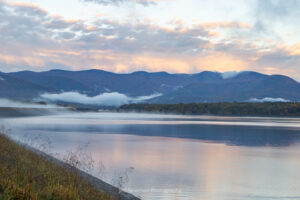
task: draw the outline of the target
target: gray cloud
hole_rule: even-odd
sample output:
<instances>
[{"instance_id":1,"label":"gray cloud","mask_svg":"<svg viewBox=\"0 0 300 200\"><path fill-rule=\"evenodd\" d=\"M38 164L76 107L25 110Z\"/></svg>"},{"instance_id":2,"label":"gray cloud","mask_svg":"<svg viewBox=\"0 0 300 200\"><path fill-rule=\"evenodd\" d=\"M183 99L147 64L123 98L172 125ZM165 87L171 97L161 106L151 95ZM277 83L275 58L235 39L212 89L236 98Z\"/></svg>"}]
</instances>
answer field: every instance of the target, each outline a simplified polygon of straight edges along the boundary
<instances>
[{"instance_id":1,"label":"gray cloud","mask_svg":"<svg viewBox=\"0 0 300 200\"><path fill-rule=\"evenodd\" d=\"M256 61L259 63L263 65L275 66L279 64L282 65L284 64L286 67L290 66L294 64L298 65L300 62L300 55L291 55L287 52L283 50L279 50L278 48L278 50L270 52L265 53Z\"/></svg>"},{"instance_id":2,"label":"gray cloud","mask_svg":"<svg viewBox=\"0 0 300 200\"><path fill-rule=\"evenodd\" d=\"M75 34L71 32L62 32L61 35L62 38L67 39L73 39L75 36Z\"/></svg>"},{"instance_id":3,"label":"gray cloud","mask_svg":"<svg viewBox=\"0 0 300 200\"><path fill-rule=\"evenodd\" d=\"M31 4L14 3L10 4L14 7L14 11L24 16L28 16L43 17L47 16L48 12L38 7Z\"/></svg>"},{"instance_id":4,"label":"gray cloud","mask_svg":"<svg viewBox=\"0 0 300 200\"><path fill-rule=\"evenodd\" d=\"M254 10L254 15L256 19L254 26L257 32L260 32L268 34L275 34L273 28L274 24L279 23L281 23L286 26L290 24L294 26L294 24L300 16L300 1L296 0L258 0L257 3L256 7ZM280 36L276 36L277 38Z\"/></svg>"},{"instance_id":5,"label":"gray cloud","mask_svg":"<svg viewBox=\"0 0 300 200\"><path fill-rule=\"evenodd\" d=\"M270 19L275 20L279 18L281 19L284 17L297 13L299 14L300 1L296 0L258 0L255 12L257 13L254 13L258 16Z\"/></svg>"},{"instance_id":6,"label":"gray cloud","mask_svg":"<svg viewBox=\"0 0 300 200\"><path fill-rule=\"evenodd\" d=\"M122 70L126 71L145 69L162 70L157 66L150 68L154 63L146 59L142 62L136 62L138 57L156 57L159 64L169 66L167 69L175 69L174 63L178 69L180 64L187 65L192 64L191 68L184 68L188 70L195 66L195 71L201 69L201 63L192 63L194 59L201 59L208 55L227 55L249 63L247 70L264 71L265 66L271 67L291 69L297 72L300 61L299 55L288 52L284 47L280 47L270 44L264 44L260 40L256 46L257 30L238 22L230 23L209 23L186 27L173 25L169 27L164 27L147 23L140 23L119 22L103 19L86 22L82 20L67 20L61 17L52 16L42 9L28 4L11 4L0 1L0 44L0 66L2 71L15 71L23 69L43 70L51 68L76 69L90 68L95 66L114 71ZM221 39L211 31L216 27L228 31L232 26L239 37L229 35ZM292 4L288 3L283 11L277 11L273 13L283 16L288 15L288 6ZM259 8L269 14L262 14L271 16L273 11L266 11L266 3ZM172 63L164 62L161 58L177 60ZM210 60L219 60L218 56L210 58ZM228 68L240 70L233 65ZM276 9L281 9L276 3ZM251 37L247 37L249 33L252 33ZM243 35L240 31L248 33ZM263 23L268 18L265 17ZM214 66L206 66L213 68Z\"/></svg>"},{"instance_id":7,"label":"gray cloud","mask_svg":"<svg viewBox=\"0 0 300 200\"><path fill-rule=\"evenodd\" d=\"M255 43L255 40L252 44L251 41L244 43L237 41L235 42L234 40L230 42L223 42L217 43L214 47L215 52L220 52L227 53L244 61L247 62L251 70L254 70L269 73L281 73L292 76L299 79L300 77L295 77L299 72L300 56L299 54L291 53L289 48L286 48L286 46L279 45L279 46L273 44L269 45L261 45L261 43Z\"/></svg>"},{"instance_id":8,"label":"gray cloud","mask_svg":"<svg viewBox=\"0 0 300 200\"><path fill-rule=\"evenodd\" d=\"M201 39L200 38L206 38L210 37L209 32L201 27L194 29L187 29L179 31L170 29L166 29L156 26L141 24L134 25L128 24L121 24L114 22L102 20L96 23L107 28L98 28L98 30L88 34L82 35L78 40L81 46L83 43L88 48L107 50L108 49L118 52L125 52L129 53L140 52L157 52L164 53L162 52L177 53L185 53L191 51L191 49L199 49L203 48L210 43L209 40Z\"/></svg>"},{"instance_id":9,"label":"gray cloud","mask_svg":"<svg viewBox=\"0 0 300 200\"><path fill-rule=\"evenodd\" d=\"M35 46L47 49L62 49L66 50L70 49L79 51L84 50L111 50L117 52L129 53L138 52L164 52L183 53L188 52L192 49L200 49L209 43L208 39L201 39L210 37L209 32L201 27L179 30L162 28L162 27L146 24L138 24L134 25L127 23L123 24L107 20L100 20L96 21L90 25L86 25L83 21L68 20L58 17L51 17L44 11L32 6L24 6L20 5L14 6L4 4L2 8L4 8L0 15L0 24L0 37L1 42L6 43L13 52L16 45L20 51L28 45L34 50ZM64 38L72 41L61 43Z\"/></svg>"},{"instance_id":10,"label":"gray cloud","mask_svg":"<svg viewBox=\"0 0 300 200\"><path fill-rule=\"evenodd\" d=\"M43 26L42 22L48 20L46 13L42 10L36 7L30 6L25 5L25 6L18 5L10 6L6 4L2 4L2 11L0 14L0 30L1 28L0 34L1 42L6 43L12 42L14 43L18 42L24 44L28 44L32 46L38 45L39 46L44 44L43 40L48 42L52 35L50 31ZM7 48L15 46L14 44L9 44L11 45L7 45ZM0 49L3 50L3 48Z\"/></svg>"},{"instance_id":11,"label":"gray cloud","mask_svg":"<svg viewBox=\"0 0 300 200\"><path fill-rule=\"evenodd\" d=\"M71 27L76 25L77 22L75 21L67 21L61 18L57 17L55 18L53 18L49 20L49 21L45 23L45 27L51 29L64 29L71 28Z\"/></svg>"},{"instance_id":12,"label":"gray cloud","mask_svg":"<svg viewBox=\"0 0 300 200\"><path fill-rule=\"evenodd\" d=\"M151 0L82 0L86 2L91 2L104 5L114 5L119 6L120 4L129 3L136 3L144 6L155 5L156 3L155 1Z\"/></svg>"},{"instance_id":13,"label":"gray cloud","mask_svg":"<svg viewBox=\"0 0 300 200\"><path fill-rule=\"evenodd\" d=\"M127 23L122 23L106 20L99 20L88 24L83 21L69 20L55 16L51 16L42 10L38 11L38 7L24 5L25 9L21 9L22 5L13 5L2 3L0 15L0 43L6 48L0 48L0 66L2 71L16 71L25 69L42 70L54 68L73 69L77 69L75 67L82 66L89 68L95 65L109 66L111 70L116 70L117 63L127 62L127 67L131 67L138 70L141 67L134 63L134 59L135 55L147 55L151 54L162 55L166 55L177 54L181 56L191 54L195 49L199 52L203 51L210 43L208 39L210 36L210 32L201 27L185 29L169 29L152 25L139 23L134 25Z\"/></svg>"}]
</instances>

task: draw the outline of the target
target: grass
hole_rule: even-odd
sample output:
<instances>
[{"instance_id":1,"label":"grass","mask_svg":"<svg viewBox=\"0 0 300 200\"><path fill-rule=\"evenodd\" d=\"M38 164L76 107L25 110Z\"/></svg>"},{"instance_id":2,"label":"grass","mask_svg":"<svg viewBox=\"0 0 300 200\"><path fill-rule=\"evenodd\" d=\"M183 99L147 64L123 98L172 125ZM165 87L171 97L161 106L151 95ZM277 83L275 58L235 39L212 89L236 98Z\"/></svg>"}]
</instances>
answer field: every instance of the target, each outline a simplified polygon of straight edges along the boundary
<instances>
[{"instance_id":1,"label":"grass","mask_svg":"<svg viewBox=\"0 0 300 200\"><path fill-rule=\"evenodd\" d=\"M34 152L29 150L23 146L14 142L6 136L0 134L0 200L112 200L113 198L106 194L98 190L85 180L80 177L75 170L70 167L61 167Z\"/></svg>"}]
</instances>

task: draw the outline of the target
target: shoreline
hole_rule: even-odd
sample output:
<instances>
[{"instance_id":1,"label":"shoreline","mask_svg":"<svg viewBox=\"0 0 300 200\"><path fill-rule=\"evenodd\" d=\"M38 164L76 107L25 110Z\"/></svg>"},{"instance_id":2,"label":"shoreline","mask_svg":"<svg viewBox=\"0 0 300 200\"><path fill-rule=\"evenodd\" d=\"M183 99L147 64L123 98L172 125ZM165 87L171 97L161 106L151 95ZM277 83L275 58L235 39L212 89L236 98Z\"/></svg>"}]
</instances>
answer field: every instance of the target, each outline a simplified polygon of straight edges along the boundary
<instances>
[{"instance_id":1,"label":"shoreline","mask_svg":"<svg viewBox=\"0 0 300 200\"><path fill-rule=\"evenodd\" d=\"M128 104L120 106L116 111L125 112L148 113L171 114L187 115L198 116L208 116L231 117L291 117L300 118L300 102L285 102L287 103L279 102L250 103L244 102L221 102L219 103L189 103L167 104L153 104L149 103L139 104Z\"/></svg>"},{"instance_id":2,"label":"shoreline","mask_svg":"<svg viewBox=\"0 0 300 200\"><path fill-rule=\"evenodd\" d=\"M70 109L65 107L50 108L42 107L38 108L24 107L0 107L0 119L3 118L35 117L42 116L53 115L57 115L63 113L85 113L89 112L98 113L125 113L148 114L175 115L190 116L196 117L200 116L213 117L240 117L245 118L249 117L254 118L256 117L261 118L300 118L300 103L293 108L295 113L288 113L290 112L279 114L272 113L264 114L255 112L255 113L248 112L248 114L242 113L237 113L227 112L212 112L208 111L202 112L196 112L194 113L189 111L194 104L157 104L129 104L118 107L113 109L103 110L96 109L82 110L74 108ZM263 106L259 108L261 108L265 105L272 105L273 109L276 105L283 105L288 103L259 103L258 105ZM173 107L178 105L183 107L181 111L180 111ZM247 103L246 105L256 105L253 103ZM237 103L228 103L229 105L234 105ZM162 106L157 110L156 106ZM203 106L205 104L195 104ZM207 104L210 105L218 105L216 104ZM286 108L281 108L280 111ZM172 109L168 108L172 106ZM222 103L219 104L222 105Z\"/></svg>"},{"instance_id":3,"label":"shoreline","mask_svg":"<svg viewBox=\"0 0 300 200\"><path fill-rule=\"evenodd\" d=\"M100 179L89 174L77 168L46 153L22 143L14 140L6 134L0 133L0 141L6 141L4 145L2 142L2 152L0 152L0 158L2 158L6 162L0 163L0 168L6 171L11 169L7 159L9 158L11 164L15 162L20 164L20 158L26 160L26 165L28 169L34 170L39 166L35 166L36 160L44 166L47 162L51 170L56 169L60 171L64 171L66 174L61 174L62 177L69 176L69 173L76 175L79 178L75 179L80 182L89 184L92 188L77 188L82 193L89 192L89 190L97 191L116 200L141 200L141 199L114 186L105 182ZM3 183L0 179L0 199L4 197L2 193L6 189L5 182ZM31 174L31 171L28 175L25 171L22 176L25 177L25 180L30 180L32 176L38 176L38 174ZM47 175L51 171L45 171L46 174L41 174L43 178L39 179L39 181L47 182ZM9 152L13 150L11 149L15 149L13 154L1 154L3 152ZM38 184L38 182L34 183L32 182L26 184ZM36 190L34 191L40 193L42 191ZM34 162L30 161L35 158ZM21 184L19 189L22 190Z\"/></svg>"},{"instance_id":4,"label":"shoreline","mask_svg":"<svg viewBox=\"0 0 300 200\"><path fill-rule=\"evenodd\" d=\"M141 199L127 192L120 190L116 187L110 184L105 182L100 179L85 172L77 168L73 167L69 164L62 161L46 153L39 150L33 148L27 145L25 147L30 151L31 151L60 167L67 168L74 170L79 176L90 183L97 189L101 191L110 195L118 200L141 200Z\"/></svg>"}]
</instances>

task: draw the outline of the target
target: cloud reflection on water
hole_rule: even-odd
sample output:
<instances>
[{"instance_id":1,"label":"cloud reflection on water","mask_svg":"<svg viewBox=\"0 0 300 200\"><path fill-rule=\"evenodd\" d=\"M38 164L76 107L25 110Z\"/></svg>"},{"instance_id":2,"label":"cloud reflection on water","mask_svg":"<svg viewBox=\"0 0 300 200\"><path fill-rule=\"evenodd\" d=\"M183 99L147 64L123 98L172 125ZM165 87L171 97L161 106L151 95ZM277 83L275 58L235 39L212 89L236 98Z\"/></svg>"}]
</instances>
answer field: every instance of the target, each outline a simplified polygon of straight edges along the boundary
<instances>
[{"instance_id":1,"label":"cloud reflection on water","mask_svg":"<svg viewBox=\"0 0 300 200\"><path fill-rule=\"evenodd\" d=\"M146 200L201 199L219 200L232 199L242 200L253 199L262 199L300 196L300 176L298 172L300 167L300 160L299 129L294 127L279 127L280 124L296 124L299 119L259 118L226 118L222 121L221 118L208 117L206 120L216 124L184 124L178 125L169 123L170 118L175 119L169 116L162 120L160 115L161 124L151 124L155 116L141 115L128 115L127 120L132 123L117 123L127 118L125 114L108 115L100 114L90 114L28 118L10 119L6 122L14 124L16 136L21 138L23 133L28 133L32 135L39 134L51 140L54 153L62 153L86 143L90 143L86 150L90 152L96 163L101 161L106 167L106 180L110 181L119 172L131 166L135 168L134 172L129 176L128 191L141 196ZM224 125L218 122L223 122L238 121L242 123L247 120L256 123L279 123L278 127L266 126L248 126ZM205 118L186 118L182 117L175 120L190 122L189 121L205 123ZM146 121L151 118L149 124L133 123L139 121ZM104 124L108 121L114 121L114 124Z\"/></svg>"}]
</instances>

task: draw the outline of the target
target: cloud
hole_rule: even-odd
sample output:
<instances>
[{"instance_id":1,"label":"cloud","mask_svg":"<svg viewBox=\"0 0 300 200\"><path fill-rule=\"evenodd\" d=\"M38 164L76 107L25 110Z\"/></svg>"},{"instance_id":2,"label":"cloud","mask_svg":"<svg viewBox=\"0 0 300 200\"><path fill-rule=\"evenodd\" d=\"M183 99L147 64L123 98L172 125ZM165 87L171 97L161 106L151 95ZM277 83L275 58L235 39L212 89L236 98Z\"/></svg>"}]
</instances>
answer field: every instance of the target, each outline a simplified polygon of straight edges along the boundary
<instances>
[{"instance_id":1,"label":"cloud","mask_svg":"<svg viewBox=\"0 0 300 200\"><path fill-rule=\"evenodd\" d=\"M53 101L53 102L58 101L83 104L103 106L118 106L130 103L137 103L145 101L156 97L161 96L161 94L155 94L147 96L133 97L128 97L127 95L116 92L108 93L104 93L96 96L90 97L84 94L81 94L77 92L63 92L65 93L55 94L45 94L41 95L42 98L46 100Z\"/></svg>"},{"instance_id":2,"label":"cloud","mask_svg":"<svg viewBox=\"0 0 300 200\"><path fill-rule=\"evenodd\" d=\"M161 96L163 95L159 93L155 93L157 94L153 94L148 96L141 96L133 98L129 98L129 102L133 103L137 103L149 100L157 97Z\"/></svg>"},{"instance_id":3,"label":"cloud","mask_svg":"<svg viewBox=\"0 0 300 200\"><path fill-rule=\"evenodd\" d=\"M56 16L51 18L50 19L49 21L45 21L45 27L53 30L58 30L62 29L62 30L66 29L71 28L77 24L80 24L80 21L74 20L67 20L61 17Z\"/></svg>"},{"instance_id":4,"label":"cloud","mask_svg":"<svg viewBox=\"0 0 300 200\"><path fill-rule=\"evenodd\" d=\"M201 26L205 28L235 28L248 29L252 29L252 26L250 24L239 22L231 22L222 21L218 22L215 22L201 23Z\"/></svg>"},{"instance_id":5,"label":"cloud","mask_svg":"<svg viewBox=\"0 0 300 200\"><path fill-rule=\"evenodd\" d=\"M0 67L2 71L34 70L39 71L54 68L77 70L91 68L102 69L117 72L130 72L138 70L157 71L163 70L174 73L192 73L204 70L219 71L238 70L236 71L254 70L266 73L282 73L300 79L300 71L299 67L300 61L300 50L295 51L294 44L286 45L280 40L273 42L269 38L273 39L272 34L259 35L257 30L252 23L239 21L232 21L198 22L190 24L182 20L176 23L164 24L149 20L114 20L109 17L97 17L87 20L66 19L60 16L52 16L45 10L33 4L15 3L9 3L0 0ZM284 16L289 15L286 10L294 4L288 3L284 6L285 11L274 11ZM122 3L126 0L110 1L111 3ZM271 16L273 10L268 10L266 15ZM268 9L266 3L259 9ZM265 12L261 11L254 16L259 16ZM125 2L143 3L141 1L129 1ZM261 16L264 21L269 17ZM277 4L275 10L281 8ZM265 1L260 1L256 4L261 4ZM156 1L144 1L148 2L158 2ZM294 14L296 9L292 8ZM297 7L299 3L294 5Z\"/></svg>"},{"instance_id":6,"label":"cloud","mask_svg":"<svg viewBox=\"0 0 300 200\"><path fill-rule=\"evenodd\" d=\"M222 78L224 79L228 79L233 78L242 72L232 71L227 71L222 73L221 74Z\"/></svg>"},{"instance_id":7,"label":"cloud","mask_svg":"<svg viewBox=\"0 0 300 200\"><path fill-rule=\"evenodd\" d=\"M85 66L92 67L100 63L104 66L109 64L111 67L121 63L116 63L117 57L137 57L134 55L141 54L145 55L154 54L188 54L196 50L201 51L209 46L210 42L206 38L210 37L210 32L201 27L183 28L178 29L174 28L169 28L143 23L132 24L130 23L121 23L114 21L102 19L91 22L80 21L76 20L69 20L56 16L51 16L43 10L33 5L32 6L20 4L16 5L3 3L2 10L0 17L6 23L0 23L0 43L7 48L0 48L0 66L7 68L20 66L36 68L48 66L51 63L57 65L72 66L76 67L81 66Z\"/></svg>"},{"instance_id":8,"label":"cloud","mask_svg":"<svg viewBox=\"0 0 300 200\"><path fill-rule=\"evenodd\" d=\"M295 32L299 31L299 27L294 25L299 20L297 20L300 16L300 1L296 0L257 0L257 2L253 12L255 20L254 24L255 32L260 35L265 36L276 38L278 40L283 40L281 33L286 33L286 31L291 31Z\"/></svg>"},{"instance_id":9,"label":"cloud","mask_svg":"<svg viewBox=\"0 0 300 200\"><path fill-rule=\"evenodd\" d=\"M211 43L206 39L202 39L211 37L210 32L201 27L183 28L179 30L174 28L168 28L155 25L139 23L137 24L123 23L119 23L115 21L103 20L99 20L95 23L102 27L91 33L83 35L77 40L78 44L85 46L79 46L100 50L111 50L120 53L135 53L139 52L150 53L150 52L155 53L159 52L162 53L187 53L197 49L199 51L206 48Z\"/></svg>"},{"instance_id":10,"label":"cloud","mask_svg":"<svg viewBox=\"0 0 300 200\"><path fill-rule=\"evenodd\" d=\"M270 102L290 102L292 101L281 98L276 98L266 97L262 99L252 98L247 101L250 102L257 103Z\"/></svg>"},{"instance_id":11,"label":"cloud","mask_svg":"<svg viewBox=\"0 0 300 200\"><path fill-rule=\"evenodd\" d=\"M47 11L41 8L34 4L18 2L13 2L6 4L14 8L14 11L25 16L36 16L43 17L48 15Z\"/></svg>"},{"instance_id":12,"label":"cloud","mask_svg":"<svg viewBox=\"0 0 300 200\"><path fill-rule=\"evenodd\" d=\"M156 4L158 0L83 0L86 2L91 2L104 5L114 5L119 6L120 4L129 3L134 3L139 4L145 6L154 5Z\"/></svg>"},{"instance_id":13,"label":"cloud","mask_svg":"<svg viewBox=\"0 0 300 200\"><path fill-rule=\"evenodd\" d=\"M258 0L257 3L255 13L258 16L274 20L274 18L282 18L292 14L295 12L299 12L300 2L297 0L262 0L264 1Z\"/></svg>"}]
</instances>

